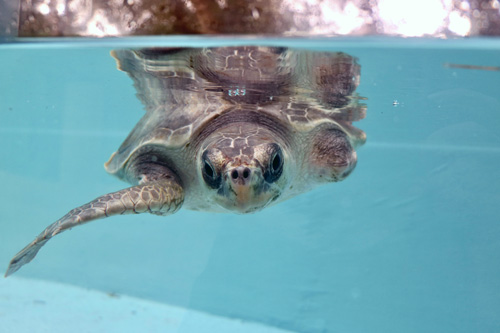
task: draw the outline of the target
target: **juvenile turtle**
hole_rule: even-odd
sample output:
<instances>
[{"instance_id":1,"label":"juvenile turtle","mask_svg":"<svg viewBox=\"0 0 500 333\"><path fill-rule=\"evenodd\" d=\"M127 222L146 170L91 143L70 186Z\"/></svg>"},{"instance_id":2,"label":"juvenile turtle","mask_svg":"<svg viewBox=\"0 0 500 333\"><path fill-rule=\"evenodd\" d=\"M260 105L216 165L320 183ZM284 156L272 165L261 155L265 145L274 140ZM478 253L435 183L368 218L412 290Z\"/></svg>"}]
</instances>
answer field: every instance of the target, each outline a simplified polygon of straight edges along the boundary
<instances>
[{"instance_id":1,"label":"juvenile turtle","mask_svg":"<svg viewBox=\"0 0 500 333\"><path fill-rule=\"evenodd\" d=\"M360 68L355 58L343 53L316 52L267 47L224 47L226 48L116 50L111 53L116 58L119 69L126 72L133 80L139 98L146 108L146 113L119 148L104 166L108 172L132 184L129 188L107 194L71 211L47 228L11 260L6 277L33 259L41 247L52 237L65 230L96 219L122 214L147 212L162 216L172 214L183 206L187 209L220 212L252 213L309 190L319 184L343 180L355 167L357 159L355 149L365 141L365 133L350 124L364 117L366 109L354 92L359 83Z\"/></svg>"}]
</instances>

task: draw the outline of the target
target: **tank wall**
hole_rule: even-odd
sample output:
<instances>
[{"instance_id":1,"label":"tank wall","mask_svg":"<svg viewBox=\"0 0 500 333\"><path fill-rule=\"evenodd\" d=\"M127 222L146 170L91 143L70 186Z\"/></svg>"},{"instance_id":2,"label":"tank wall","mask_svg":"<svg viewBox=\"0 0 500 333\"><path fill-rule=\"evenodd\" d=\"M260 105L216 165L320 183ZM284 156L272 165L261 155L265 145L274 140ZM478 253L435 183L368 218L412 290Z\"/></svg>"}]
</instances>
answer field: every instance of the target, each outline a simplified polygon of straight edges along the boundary
<instances>
[{"instance_id":1,"label":"tank wall","mask_svg":"<svg viewBox=\"0 0 500 333\"><path fill-rule=\"evenodd\" d=\"M425 332L493 332L499 325L500 291L498 256L500 184L500 128L499 71L492 70L449 68L444 63L497 66L498 50L490 49L396 47L392 48L337 47L325 44L324 49L346 52L359 58L362 73L359 94L368 97L367 119L355 124L367 133L368 143L358 151L358 167L346 181L325 186L257 214L240 216L183 211L169 218L144 215L124 216L98 221L57 236L42 249L36 259L17 273L20 277L65 283L98 290L129 295L224 316L249 320L298 332ZM117 70L107 48L68 48L3 49L0 53L0 157L0 182L2 189L0 204L0 261L5 269L10 258L41 231L72 208L101 195L127 186L105 173L103 166L144 112L126 75Z\"/></svg>"}]
</instances>

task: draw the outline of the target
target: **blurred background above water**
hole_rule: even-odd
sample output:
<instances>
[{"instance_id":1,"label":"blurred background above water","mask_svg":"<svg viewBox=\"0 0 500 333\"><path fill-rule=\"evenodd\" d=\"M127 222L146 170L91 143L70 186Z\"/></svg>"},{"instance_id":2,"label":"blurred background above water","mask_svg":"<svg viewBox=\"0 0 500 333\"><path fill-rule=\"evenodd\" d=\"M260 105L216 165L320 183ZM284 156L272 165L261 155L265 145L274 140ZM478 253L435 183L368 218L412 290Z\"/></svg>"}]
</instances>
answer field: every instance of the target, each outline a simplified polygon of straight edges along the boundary
<instances>
[{"instance_id":1,"label":"blurred background above water","mask_svg":"<svg viewBox=\"0 0 500 333\"><path fill-rule=\"evenodd\" d=\"M161 0L15 0L0 1L0 37L47 37L70 36L100 37L113 36L188 34L256 34L298 36L352 36L381 35L411 37L427 37L500 36L500 0L494 0L340 0Z\"/></svg>"}]
</instances>

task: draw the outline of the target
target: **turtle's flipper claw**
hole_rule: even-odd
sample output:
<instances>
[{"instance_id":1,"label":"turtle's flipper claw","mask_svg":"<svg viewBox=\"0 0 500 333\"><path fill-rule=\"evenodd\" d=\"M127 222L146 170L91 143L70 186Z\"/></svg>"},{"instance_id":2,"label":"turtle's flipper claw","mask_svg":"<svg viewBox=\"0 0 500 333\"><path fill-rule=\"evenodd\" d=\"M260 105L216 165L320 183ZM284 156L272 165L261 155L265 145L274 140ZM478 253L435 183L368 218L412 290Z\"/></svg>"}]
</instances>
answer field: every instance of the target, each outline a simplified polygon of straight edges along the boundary
<instances>
[{"instance_id":1,"label":"turtle's flipper claw","mask_svg":"<svg viewBox=\"0 0 500 333\"><path fill-rule=\"evenodd\" d=\"M10 262L7 270L4 277L7 277L15 272L24 265L30 262L36 255L40 249L49 239L46 239L41 241L37 242L37 240L34 241L27 246L17 254L14 257Z\"/></svg>"},{"instance_id":2,"label":"turtle's flipper claw","mask_svg":"<svg viewBox=\"0 0 500 333\"><path fill-rule=\"evenodd\" d=\"M5 275L7 277L15 272L24 265L30 262L36 255L42 246L51 238L59 233L76 226L98 219L120 214L139 213L147 212L159 215L165 215L172 214L180 208L183 202L184 194L182 187L175 181L171 179L163 179L135 186L116 192L104 195L83 206L74 209L57 221L49 226L32 242L17 254L12 259Z\"/></svg>"}]
</instances>

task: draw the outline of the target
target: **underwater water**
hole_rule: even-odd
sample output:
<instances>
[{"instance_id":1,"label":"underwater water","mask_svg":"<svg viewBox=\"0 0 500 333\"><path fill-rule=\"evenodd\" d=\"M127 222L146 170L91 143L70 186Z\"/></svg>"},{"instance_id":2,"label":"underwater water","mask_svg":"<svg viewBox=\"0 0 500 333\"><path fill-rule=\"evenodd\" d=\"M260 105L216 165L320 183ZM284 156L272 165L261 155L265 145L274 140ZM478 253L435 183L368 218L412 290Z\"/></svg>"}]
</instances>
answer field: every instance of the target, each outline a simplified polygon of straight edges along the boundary
<instances>
[{"instance_id":1,"label":"underwater water","mask_svg":"<svg viewBox=\"0 0 500 333\"><path fill-rule=\"evenodd\" d=\"M353 173L344 181L323 186L255 214L243 215L206 213L182 210L172 216L128 215L97 221L58 235L42 249L36 258L14 275L0 281L0 323L8 332L67 332L69 327L80 327L84 332L136 331L145 327L150 332L497 332L500 328L500 65L500 40L447 40L357 39L263 40L135 38L122 40L26 42L0 45L0 267L6 269L10 259L48 225L73 208L126 185L104 171L103 166L144 113L130 79L118 70L111 49L159 46L276 45L347 53L358 58L361 69L361 83L356 91L367 99L367 118L353 124L367 133L367 143L357 150L358 164Z\"/></svg>"}]
</instances>

